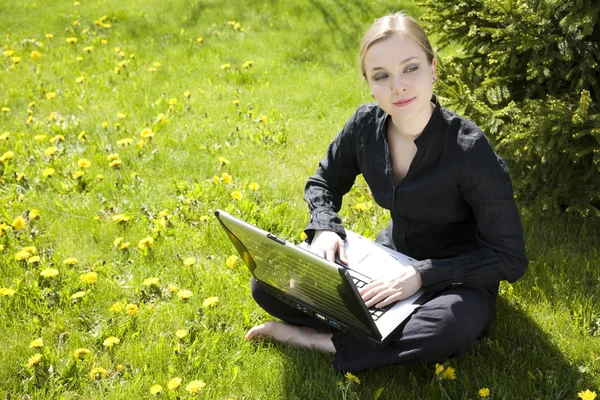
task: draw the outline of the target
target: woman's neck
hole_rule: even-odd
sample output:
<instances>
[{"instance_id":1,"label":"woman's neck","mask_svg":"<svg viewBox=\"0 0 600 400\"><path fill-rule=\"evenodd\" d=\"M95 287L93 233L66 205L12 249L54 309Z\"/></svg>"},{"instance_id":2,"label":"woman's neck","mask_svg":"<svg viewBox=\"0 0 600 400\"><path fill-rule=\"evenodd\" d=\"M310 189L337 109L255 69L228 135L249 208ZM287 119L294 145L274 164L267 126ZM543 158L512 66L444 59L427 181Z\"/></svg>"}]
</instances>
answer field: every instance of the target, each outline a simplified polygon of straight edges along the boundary
<instances>
[{"instance_id":1,"label":"woman's neck","mask_svg":"<svg viewBox=\"0 0 600 400\"><path fill-rule=\"evenodd\" d=\"M436 105L430 102L430 107L425 107L422 112L421 112L413 118L409 120L403 120L397 121L392 118L392 122L394 126L393 129L394 134L406 139L416 140L421 134L428 123L432 115Z\"/></svg>"}]
</instances>

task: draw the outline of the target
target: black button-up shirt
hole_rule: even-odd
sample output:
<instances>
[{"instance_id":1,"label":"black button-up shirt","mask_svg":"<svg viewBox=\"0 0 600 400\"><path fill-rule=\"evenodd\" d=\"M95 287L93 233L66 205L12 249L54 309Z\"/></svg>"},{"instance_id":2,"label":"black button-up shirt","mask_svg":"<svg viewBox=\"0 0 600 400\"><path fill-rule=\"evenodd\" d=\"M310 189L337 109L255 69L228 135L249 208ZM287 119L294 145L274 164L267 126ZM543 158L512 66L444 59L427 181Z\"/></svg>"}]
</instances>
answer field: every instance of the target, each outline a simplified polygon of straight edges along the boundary
<instances>
[{"instance_id":1,"label":"black button-up shirt","mask_svg":"<svg viewBox=\"0 0 600 400\"><path fill-rule=\"evenodd\" d=\"M496 292L500 280L515 281L523 275L528 265L519 213L514 200L511 182L506 165L494 152L487 138L474 123L440 106L434 96L432 100L436 105L432 116L420 136L414 141L417 151L404 178L396 187L387 135L387 124L392 118L376 104L361 105L330 145L325 159L320 162L317 172L307 181L304 198L311 213L311 220L305 231L311 241L315 230L326 229L334 231L345 239L345 231L338 213L342 204L342 198L351 188L358 174L362 174L378 205L390 211L391 218L387 227L380 232L377 241L421 261L412 264L420 273L424 288L430 293L452 286L486 286Z\"/></svg>"}]
</instances>

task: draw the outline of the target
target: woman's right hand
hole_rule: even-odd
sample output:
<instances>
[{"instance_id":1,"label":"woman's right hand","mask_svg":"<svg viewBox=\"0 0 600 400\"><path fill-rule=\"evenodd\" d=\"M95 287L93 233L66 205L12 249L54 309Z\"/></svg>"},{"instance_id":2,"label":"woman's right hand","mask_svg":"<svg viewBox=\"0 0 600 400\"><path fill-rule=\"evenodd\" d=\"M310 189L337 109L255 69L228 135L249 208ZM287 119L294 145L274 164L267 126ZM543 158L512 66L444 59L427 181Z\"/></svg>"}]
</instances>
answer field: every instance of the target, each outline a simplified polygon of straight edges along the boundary
<instances>
[{"instance_id":1,"label":"woman's right hand","mask_svg":"<svg viewBox=\"0 0 600 400\"><path fill-rule=\"evenodd\" d=\"M341 262L347 265L348 263L344 242L338 234L330 230L316 230L315 234L310 246L310 251L317 255L326 259L331 262L336 262L336 255L338 255Z\"/></svg>"}]
</instances>

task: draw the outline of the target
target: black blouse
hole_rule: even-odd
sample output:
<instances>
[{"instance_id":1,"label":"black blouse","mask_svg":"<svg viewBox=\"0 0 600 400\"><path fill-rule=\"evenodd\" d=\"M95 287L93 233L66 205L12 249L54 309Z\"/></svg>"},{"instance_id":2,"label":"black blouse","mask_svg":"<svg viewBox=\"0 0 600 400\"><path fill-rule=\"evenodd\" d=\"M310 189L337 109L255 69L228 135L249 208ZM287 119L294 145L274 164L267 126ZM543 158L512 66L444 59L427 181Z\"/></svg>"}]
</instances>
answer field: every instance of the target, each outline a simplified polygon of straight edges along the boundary
<instances>
[{"instance_id":1,"label":"black blouse","mask_svg":"<svg viewBox=\"0 0 600 400\"><path fill-rule=\"evenodd\" d=\"M334 231L345 239L345 231L338 213L342 204L342 198L350 189L358 174L362 174L377 204L390 211L391 218L387 227L380 232L377 241L421 261L412 265L420 272L424 289L431 293L452 286L487 286L496 292L500 280L515 281L523 275L528 265L519 213L514 201L512 187L506 164L496 155L484 133L472 122L440 106L434 95L435 109L423 132L414 142L417 150L405 178L395 187L391 155L387 137L387 124L391 117L376 104L361 105L329 146L326 158L320 162L317 172L307 181L304 198L310 208L311 218L305 231L309 241L313 239L315 230L326 229Z\"/></svg>"}]
</instances>

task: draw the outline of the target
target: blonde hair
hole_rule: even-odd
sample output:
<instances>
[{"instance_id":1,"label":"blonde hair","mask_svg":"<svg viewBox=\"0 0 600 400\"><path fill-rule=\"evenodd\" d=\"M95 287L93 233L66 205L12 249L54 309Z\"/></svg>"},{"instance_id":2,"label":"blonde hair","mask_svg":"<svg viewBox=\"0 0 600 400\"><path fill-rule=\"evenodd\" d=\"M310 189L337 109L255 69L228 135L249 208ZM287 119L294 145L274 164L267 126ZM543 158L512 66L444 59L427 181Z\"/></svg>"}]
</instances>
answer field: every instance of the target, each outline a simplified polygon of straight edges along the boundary
<instances>
[{"instance_id":1,"label":"blonde hair","mask_svg":"<svg viewBox=\"0 0 600 400\"><path fill-rule=\"evenodd\" d=\"M419 44L424 51L428 62L432 64L435 57L435 54L428 38L422 27L411 17L401 11L377 19L368 29L362 39L359 54L359 66L362 76L366 78L366 73L364 67L364 60L367 50L374 44L384 40L396 33L401 34L405 34Z\"/></svg>"}]
</instances>

